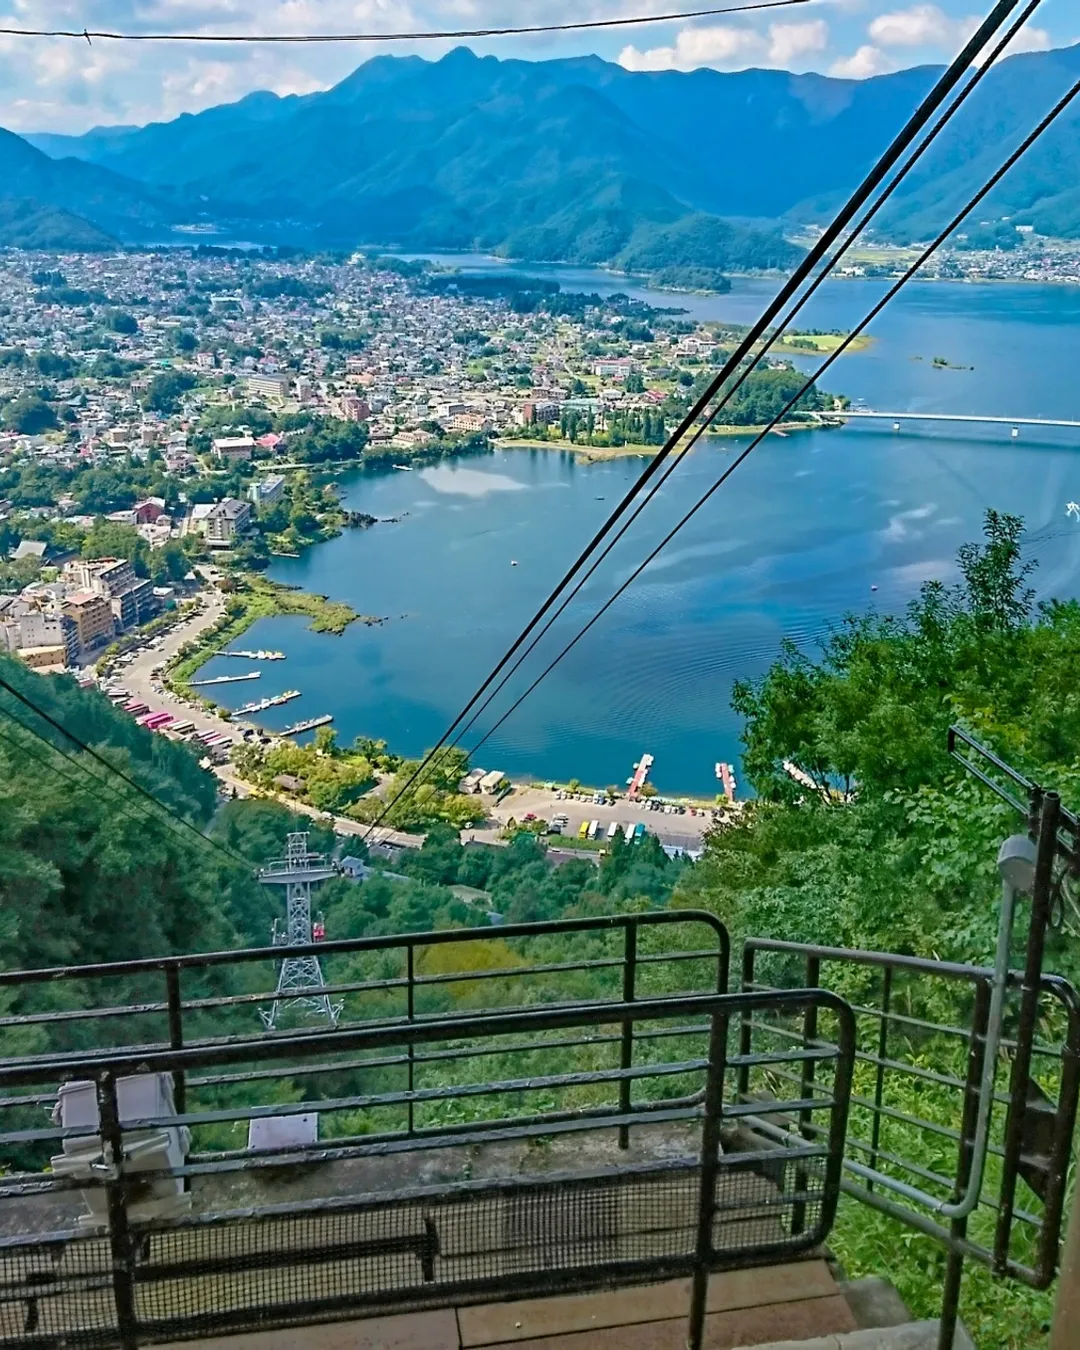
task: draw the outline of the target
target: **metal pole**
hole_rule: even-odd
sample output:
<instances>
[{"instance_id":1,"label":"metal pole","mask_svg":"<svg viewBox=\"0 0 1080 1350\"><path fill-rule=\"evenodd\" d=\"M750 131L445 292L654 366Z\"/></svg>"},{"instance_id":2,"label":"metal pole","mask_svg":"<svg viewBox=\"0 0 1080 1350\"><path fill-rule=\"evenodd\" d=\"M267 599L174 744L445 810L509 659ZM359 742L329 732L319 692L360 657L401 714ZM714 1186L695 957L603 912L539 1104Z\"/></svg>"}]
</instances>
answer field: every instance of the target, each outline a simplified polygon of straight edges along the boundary
<instances>
[{"instance_id":1,"label":"metal pole","mask_svg":"<svg viewBox=\"0 0 1080 1350\"><path fill-rule=\"evenodd\" d=\"M749 992L754 982L755 968L755 949L744 943L742 962L742 992ZM745 1011L740 1017L739 1055L744 1061L750 1055L752 1034L751 1017ZM745 1101L748 1097L750 1066L744 1062L738 1067L737 1092L737 1100Z\"/></svg>"},{"instance_id":2,"label":"metal pole","mask_svg":"<svg viewBox=\"0 0 1080 1350\"><path fill-rule=\"evenodd\" d=\"M1010 1100L1005 1129L1001 1199L994 1251L994 1271L999 1274L1006 1273L1027 1099L1033 1045L1038 1018L1046 932L1050 918L1053 888L1053 868L1057 857L1060 814L1060 797L1056 792L1048 791L1042 794L1029 932L1021 994L1021 1005L1010 1084Z\"/></svg>"},{"instance_id":3,"label":"metal pole","mask_svg":"<svg viewBox=\"0 0 1080 1350\"><path fill-rule=\"evenodd\" d=\"M971 1178L975 1152L975 1138L977 1129L990 1009L990 991L985 981L980 981L976 987L971 1030L957 1164L955 1195L957 1199L963 1196ZM963 1253L954 1245L948 1251L939 1331L938 1350L953 1350L959 1308L964 1262ZM956 1244L966 1239L968 1219L965 1215L952 1220L950 1235Z\"/></svg>"},{"instance_id":4,"label":"metal pole","mask_svg":"<svg viewBox=\"0 0 1080 1350\"><path fill-rule=\"evenodd\" d=\"M170 1047L177 1050L183 1049L184 1044L179 969L177 965L171 963L165 970L167 994ZM177 1114L186 1113L186 1079L184 1070L180 1068L174 1073L174 1102Z\"/></svg>"},{"instance_id":5,"label":"metal pole","mask_svg":"<svg viewBox=\"0 0 1080 1350\"><path fill-rule=\"evenodd\" d=\"M624 951L622 1001L628 1004L635 1001L637 952L637 922L632 920L626 924L624 931ZM634 1023L630 1018L625 1018L622 1024L620 1061L622 1070L627 1071L633 1066ZM627 1076L620 1080L620 1113L625 1116L631 1110L631 1081ZM619 1147L626 1150L629 1146L629 1126L624 1124L619 1127Z\"/></svg>"},{"instance_id":6,"label":"metal pole","mask_svg":"<svg viewBox=\"0 0 1080 1350\"><path fill-rule=\"evenodd\" d=\"M803 1051L809 1050L816 1042L818 1034L818 1004L812 1000L806 1007L803 1020ZM815 1078L815 1064L809 1058L803 1060L801 1076L801 1099L806 1100L812 1095ZM804 1232L806 1217L806 1205L804 1200L796 1200L792 1208L791 1231L793 1237ZM806 987L817 990L820 985L820 959L816 956L808 956ZM805 1140L814 1140L812 1110L804 1108L800 1112L800 1133ZM805 1194L808 1179L806 1171L801 1163L796 1165L796 1189L799 1194Z\"/></svg>"},{"instance_id":7,"label":"metal pole","mask_svg":"<svg viewBox=\"0 0 1080 1350\"><path fill-rule=\"evenodd\" d=\"M1075 1350L1077 1329L1080 1325L1080 1186L1075 1186L1066 1240L1061 1261L1050 1340L1049 1350ZM1080 1154L1078 1154L1076 1167L1080 1172Z\"/></svg>"},{"instance_id":8,"label":"metal pole","mask_svg":"<svg viewBox=\"0 0 1080 1350\"><path fill-rule=\"evenodd\" d=\"M713 1249L713 1231L716 1209L716 1189L719 1166L724 1079L726 1068L727 1014L712 1013L702 1130L697 1237L686 1350L701 1350L707 1306L708 1288Z\"/></svg>"},{"instance_id":9,"label":"metal pole","mask_svg":"<svg viewBox=\"0 0 1080 1350\"><path fill-rule=\"evenodd\" d=\"M870 1167L876 1171L878 1166L878 1153L880 1144L882 1117L881 1111L884 1093L885 1061L887 1052L893 976L893 968L886 965L883 980L882 1003L882 1013L879 1032L873 1119L871 1141ZM868 1179L867 1189L872 1192L874 1182Z\"/></svg>"},{"instance_id":10,"label":"metal pole","mask_svg":"<svg viewBox=\"0 0 1080 1350\"><path fill-rule=\"evenodd\" d=\"M415 951L413 943L407 945L407 1019L410 1024L415 1020ZM408 1090L410 1094L408 1105L408 1133L410 1137L414 1132L414 1102L411 1095L415 1089L415 1050L411 1040L407 1048L408 1066Z\"/></svg>"},{"instance_id":11,"label":"metal pole","mask_svg":"<svg viewBox=\"0 0 1080 1350\"><path fill-rule=\"evenodd\" d=\"M103 1159L107 1169L105 1181L113 1288L119 1338L122 1350L138 1350L137 1323L134 1296L133 1263L133 1247L128 1219L123 1166L124 1161L123 1132L120 1123L115 1074L110 1070L103 1070L97 1078L97 1095Z\"/></svg>"}]
</instances>

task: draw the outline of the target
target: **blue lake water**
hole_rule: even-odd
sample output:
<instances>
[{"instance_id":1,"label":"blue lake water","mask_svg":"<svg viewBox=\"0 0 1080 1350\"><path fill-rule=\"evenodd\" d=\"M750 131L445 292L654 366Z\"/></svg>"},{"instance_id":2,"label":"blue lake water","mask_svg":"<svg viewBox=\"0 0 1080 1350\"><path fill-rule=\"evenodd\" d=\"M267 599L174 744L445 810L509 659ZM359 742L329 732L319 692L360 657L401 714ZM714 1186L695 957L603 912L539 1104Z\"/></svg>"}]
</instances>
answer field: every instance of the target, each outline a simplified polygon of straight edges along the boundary
<instances>
[{"instance_id":1,"label":"blue lake water","mask_svg":"<svg viewBox=\"0 0 1080 1350\"><path fill-rule=\"evenodd\" d=\"M986 506L1020 513L1028 522L1040 596L1080 595L1080 527L1065 517L1066 503L1080 499L1080 431L1026 431L1014 442L1007 427L893 430L884 422L770 439L764 443L480 753L476 763L515 774L620 784L644 750L656 755L654 778L661 790L715 793L714 761L739 759L739 724L728 704L733 679L762 673L787 635L808 647L851 610L900 611L927 578L953 579L956 547L977 536ZM281 647L290 659L265 669L258 696L295 686L304 697L261 718L272 729L329 711L344 742L360 734L382 737L402 753L417 754L434 742L645 465L639 457L584 466L562 451L510 451L421 471L342 476L348 507L400 521L346 534L293 560L276 560L270 575L390 620L380 627L353 626L342 638L308 633L301 619L267 619L244 636L243 647ZM873 326L874 347L838 361L822 384L880 409L1080 419L1080 288L924 283L910 286ZM663 491L570 609L498 705L463 743L469 748L746 442L725 439L701 446L682 462ZM758 314L777 283L748 279L723 296L674 297L633 288L650 303L685 306L697 317L749 322ZM802 327L850 327L882 292L876 281L842 281L827 285L799 323ZM570 289L629 289L623 280L582 269L545 269ZM233 707L253 697L251 684L219 691ZM235 663L217 658L203 673L235 673ZM933 355L975 370L934 370Z\"/></svg>"}]
</instances>

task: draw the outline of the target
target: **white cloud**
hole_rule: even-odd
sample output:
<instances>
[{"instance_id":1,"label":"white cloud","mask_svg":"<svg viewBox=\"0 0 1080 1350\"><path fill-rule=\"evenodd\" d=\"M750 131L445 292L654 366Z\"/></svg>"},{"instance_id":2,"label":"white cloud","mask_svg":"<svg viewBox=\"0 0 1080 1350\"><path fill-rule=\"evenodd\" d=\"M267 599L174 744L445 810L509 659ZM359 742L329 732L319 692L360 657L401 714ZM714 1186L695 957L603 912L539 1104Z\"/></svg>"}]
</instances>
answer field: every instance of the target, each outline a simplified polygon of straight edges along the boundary
<instances>
[{"instance_id":1,"label":"white cloud","mask_svg":"<svg viewBox=\"0 0 1080 1350\"><path fill-rule=\"evenodd\" d=\"M864 43L851 56L834 61L829 69L829 74L835 77L851 79L865 79L892 71L895 67L891 59L880 48Z\"/></svg>"},{"instance_id":2,"label":"white cloud","mask_svg":"<svg viewBox=\"0 0 1080 1350\"><path fill-rule=\"evenodd\" d=\"M749 66L769 66L786 67L803 57L823 50L828 46L829 26L823 19L804 23L772 24L765 35L749 28L726 25L695 26L681 30L673 45L641 51L632 45L625 47L618 57L619 64L629 70L693 70L704 66L721 70L743 69Z\"/></svg>"},{"instance_id":3,"label":"white cloud","mask_svg":"<svg viewBox=\"0 0 1080 1350\"><path fill-rule=\"evenodd\" d=\"M867 33L877 48L933 48L949 56L957 52L979 27L980 19L974 15L952 18L935 4L917 4L907 9L880 15L871 22ZM1022 52L1050 50L1051 39L1047 30L1026 24L1003 51L1002 58ZM986 58L977 58L977 65Z\"/></svg>"},{"instance_id":4,"label":"white cloud","mask_svg":"<svg viewBox=\"0 0 1080 1350\"><path fill-rule=\"evenodd\" d=\"M972 17L952 19L934 4L917 4L908 9L880 15L870 22L868 35L874 44L884 47L919 47L926 46L947 47L967 38L978 25L979 19Z\"/></svg>"},{"instance_id":5,"label":"white cloud","mask_svg":"<svg viewBox=\"0 0 1080 1350\"><path fill-rule=\"evenodd\" d=\"M44 130L84 131L92 125L158 120L265 88L283 94L329 87L372 56L417 54L436 61L455 41L290 46L136 45L0 38L0 125L19 131ZM940 60L953 54L974 28L976 19L959 17L979 9L981 0L829 0L829 6L789 13L786 22L753 15L648 28L471 43L479 52L534 60L594 52L610 58L628 40L618 60L632 70L742 69L750 66L825 70L835 60L834 73L864 77L919 60ZM653 0L538 0L530 6L519 0L0 0L0 26L204 34L342 32L386 33L621 17L680 6ZM1076 36L1048 16L1049 30L1027 28L1010 50L1041 50Z\"/></svg>"},{"instance_id":6,"label":"white cloud","mask_svg":"<svg viewBox=\"0 0 1080 1350\"><path fill-rule=\"evenodd\" d=\"M769 30L769 61L785 68L800 57L826 50L829 39L829 25L821 19L803 23L773 24Z\"/></svg>"}]
</instances>

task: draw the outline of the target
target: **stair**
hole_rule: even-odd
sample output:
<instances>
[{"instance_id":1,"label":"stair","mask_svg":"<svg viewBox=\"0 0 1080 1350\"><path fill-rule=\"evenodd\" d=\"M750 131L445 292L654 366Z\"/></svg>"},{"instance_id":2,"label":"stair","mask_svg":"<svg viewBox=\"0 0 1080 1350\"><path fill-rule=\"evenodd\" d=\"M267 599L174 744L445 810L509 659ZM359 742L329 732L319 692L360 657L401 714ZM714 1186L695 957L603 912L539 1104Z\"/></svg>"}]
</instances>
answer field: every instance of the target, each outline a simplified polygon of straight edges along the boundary
<instances>
[{"instance_id":1,"label":"stair","mask_svg":"<svg viewBox=\"0 0 1080 1350\"><path fill-rule=\"evenodd\" d=\"M849 1333L794 1341L790 1340L755 1346L752 1350L938 1350L939 1321L932 1320L882 1328L862 1329ZM952 1350L974 1350L973 1344L962 1326L958 1326Z\"/></svg>"}]
</instances>

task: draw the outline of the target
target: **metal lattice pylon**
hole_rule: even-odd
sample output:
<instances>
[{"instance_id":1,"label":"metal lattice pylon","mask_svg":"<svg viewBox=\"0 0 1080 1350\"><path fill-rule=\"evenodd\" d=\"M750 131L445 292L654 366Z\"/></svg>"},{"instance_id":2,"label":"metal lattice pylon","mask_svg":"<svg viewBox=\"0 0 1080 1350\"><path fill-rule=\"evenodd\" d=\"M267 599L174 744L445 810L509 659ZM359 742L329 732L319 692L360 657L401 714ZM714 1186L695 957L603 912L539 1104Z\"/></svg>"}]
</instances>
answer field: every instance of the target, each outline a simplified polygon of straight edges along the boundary
<instances>
[{"instance_id":1,"label":"metal lattice pylon","mask_svg":"<svg viewBox=\"0 0 1080 1350\"><path fill-rule=\"evenodd\" d=\"M260 873L260 881L266 885L286 887L286 921L284 931L276 919L273 930L273 943L290 947L310 947L313 942L311 902L313 888L336 875L336 870L325 856L309 852L307 832L288 834L286 857L273 862ZM320 961L316 955L285 956L280 968L275 998L269 1010L261 1010L261 1018L268 1029L273 1029L283 1008L295 1006L315 1015L325 1017L332 1026L336 1025L343 1007L341 1002L332 1003L326 992Z\"/></svg>"}]
</instances>

